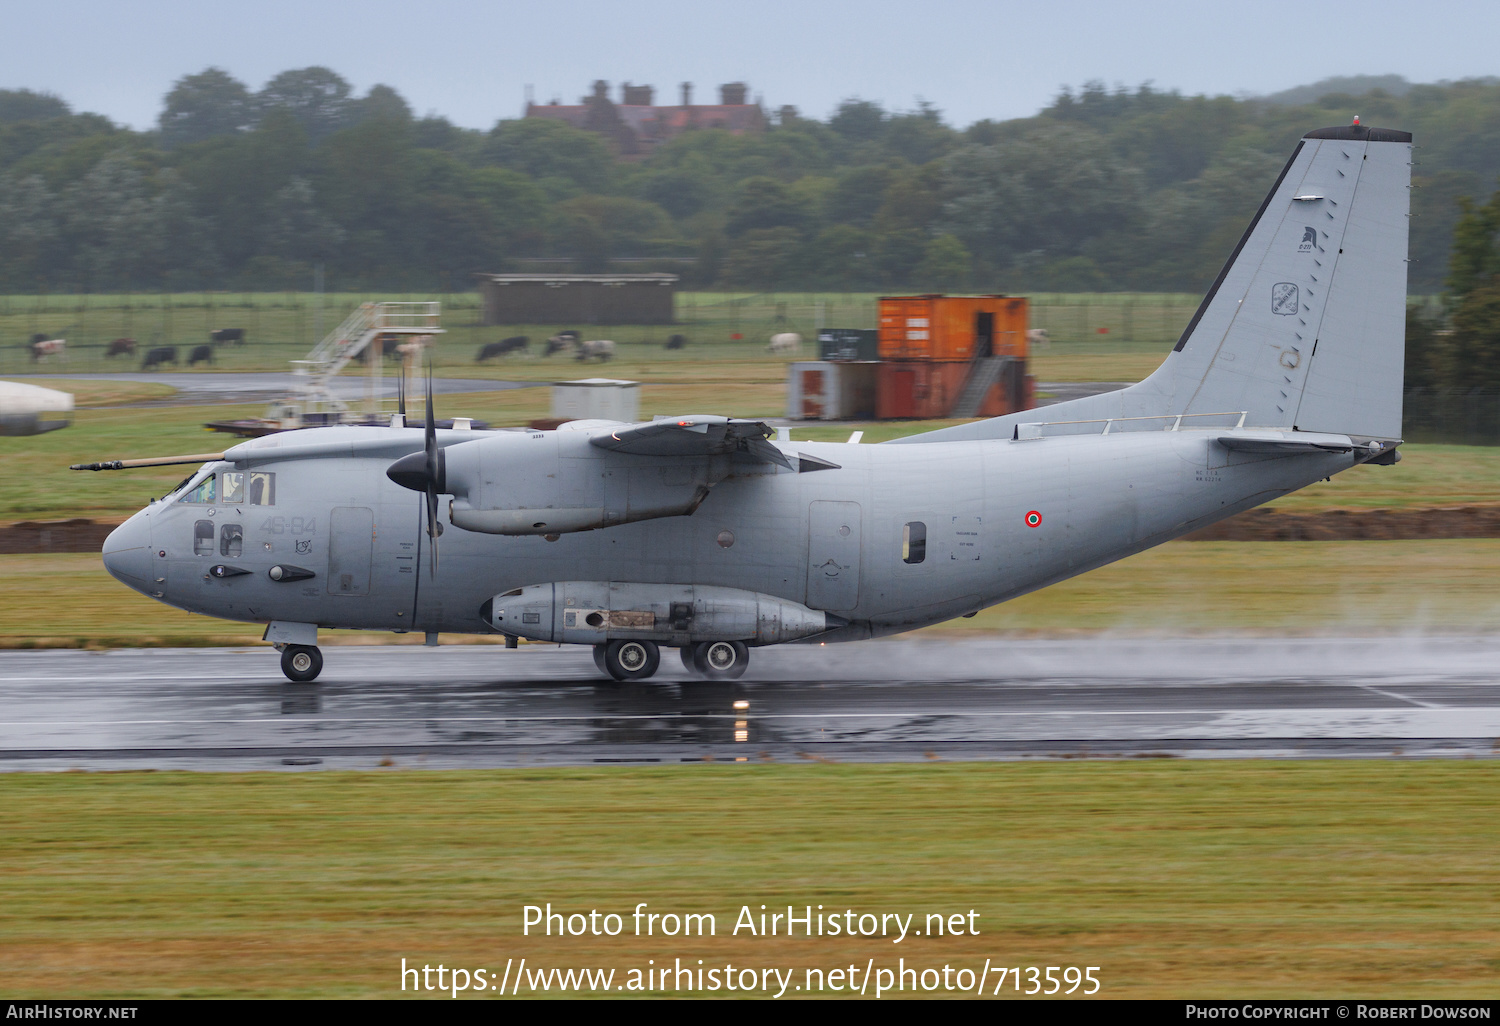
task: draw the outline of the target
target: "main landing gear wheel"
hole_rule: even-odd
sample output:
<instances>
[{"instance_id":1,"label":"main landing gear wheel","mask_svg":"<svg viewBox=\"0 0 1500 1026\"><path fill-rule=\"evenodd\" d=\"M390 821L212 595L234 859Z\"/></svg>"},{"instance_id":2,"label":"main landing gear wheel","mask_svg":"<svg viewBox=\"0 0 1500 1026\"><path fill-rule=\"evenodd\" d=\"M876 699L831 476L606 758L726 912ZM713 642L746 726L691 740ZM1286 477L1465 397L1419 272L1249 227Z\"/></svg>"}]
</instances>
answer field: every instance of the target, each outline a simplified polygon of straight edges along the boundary
<instances>
[{"instance_id":1,"label":"main landing gear wheel","mask_svg":"<svg viewBox=\"0 0 1500 1026\"><path fill-rule=\"evenodd\" d=\"M736 679L742 676L747 668L749 655L748 646L742 642L716 641L699 643L693 648L693 663L696 670L711 679Z\"/></svg>"},{"instance_id":2,"label":"main landing gear wheel","mask_svg":"<svg viewBox=\"0 0 1500 1026\"><path fill-rule=\"evenodd\" d=\"M317 678L323 666L323 658L319 649L315 646L295 645L287 645L282 651L281 666L284 673L291 681L301 683L310 682Z\"/></svg>"},{"instance_id":3,"label":"main landing gear wheel","mask_svg":"<svg viewBox=\"0 0 1500 1026\"><path fill-rule=\"evenodd\" d=\"M615 640L604 646L603 659L605 671L618 681L647 679L657 672L660 661L659 647L653 642L630 640L626 641Z\"/></svg>"},{"instance_id":4,"label":"main landing gear wheel","mask_svg":"<svg viewBox=\"0 0 1500 1026\"><path fill-rule=\"evenodd\" d=\"M602 674L609 674L605 659L607 644L597 644L592 647L592 653L594 662L598 670Z\"/></svg>"}]
</instances>

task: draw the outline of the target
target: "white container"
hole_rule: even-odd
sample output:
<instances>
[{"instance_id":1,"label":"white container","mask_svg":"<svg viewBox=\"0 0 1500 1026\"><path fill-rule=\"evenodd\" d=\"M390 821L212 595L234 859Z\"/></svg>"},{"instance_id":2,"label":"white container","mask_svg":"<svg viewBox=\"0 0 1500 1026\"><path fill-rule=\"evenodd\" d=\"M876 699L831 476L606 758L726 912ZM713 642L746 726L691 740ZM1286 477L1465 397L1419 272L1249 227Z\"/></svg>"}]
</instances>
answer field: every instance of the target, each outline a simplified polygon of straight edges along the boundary
<instances>
[{"instance_id":1,"label":"white container","mask_svg":"<svg viewBox=\"0 0 1500 1026\"><path fill-rule=\"evenodd\" d=\"M602 378L591 378L557 383L552 386L551 413L553 418L568 420L598 419L633 423L639 421L639 382Z\"/></svg>"},{"instance_id":2,"label":"white container","mask_svg":"<svg viewBox=\"0 0 1500 1026\"><path fill-rule=\"evenodd\" d=\"M799 420L837 420L843 417L840 383L840 364L826 361L791 362L788 366L787 393L787 418Z\"/></svg>"}]
</instances>

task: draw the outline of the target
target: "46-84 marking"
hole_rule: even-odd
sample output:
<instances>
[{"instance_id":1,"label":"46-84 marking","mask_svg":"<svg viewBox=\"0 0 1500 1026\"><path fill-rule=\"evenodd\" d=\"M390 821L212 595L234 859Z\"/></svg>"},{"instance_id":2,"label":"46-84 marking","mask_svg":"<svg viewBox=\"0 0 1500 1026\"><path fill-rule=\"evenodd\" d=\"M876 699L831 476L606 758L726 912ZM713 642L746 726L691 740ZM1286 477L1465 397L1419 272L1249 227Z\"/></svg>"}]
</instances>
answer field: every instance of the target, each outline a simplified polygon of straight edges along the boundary
<instances>
[{"instance_id":1,"label":"46-84 marking","mask_svg":"<svg viewBox=\"0 0 1500 1026\"><path fill-rule=\"evenodd\" d=\"M273 516L265 519L259 528L262 532L272 534L282 534L289 533L295 535L316 534L316 517L291 517Z\"/></svg>"}]
</instances>

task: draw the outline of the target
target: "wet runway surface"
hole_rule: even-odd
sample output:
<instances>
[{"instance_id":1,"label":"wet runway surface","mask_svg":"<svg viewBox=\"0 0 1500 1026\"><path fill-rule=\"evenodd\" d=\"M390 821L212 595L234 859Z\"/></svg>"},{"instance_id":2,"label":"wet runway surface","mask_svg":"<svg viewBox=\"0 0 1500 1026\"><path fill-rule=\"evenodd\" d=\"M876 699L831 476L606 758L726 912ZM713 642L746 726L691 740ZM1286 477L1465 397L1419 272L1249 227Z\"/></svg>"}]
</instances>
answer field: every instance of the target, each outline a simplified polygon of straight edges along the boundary
<instances>
[{"instance_id":1,"label":"wet runway surface","mask_svg":"<svg viewBox=\"0 0 1500 1026\"><path fill-rule=\"evenodd\" d=\"M601 679L586 648L544 646L327 647L323 676L311 686L288 683L271 648L0 653L0 770L166 768L205 770L553 765L761 760L879 761L1107 756L1493 756L1500 733L1500 639L1273 640L889 641L835 646L791 646L754 652L748 676L733 682L693 680L669 649L655 679L623 684Z\"/></svg>"}]
</instances>

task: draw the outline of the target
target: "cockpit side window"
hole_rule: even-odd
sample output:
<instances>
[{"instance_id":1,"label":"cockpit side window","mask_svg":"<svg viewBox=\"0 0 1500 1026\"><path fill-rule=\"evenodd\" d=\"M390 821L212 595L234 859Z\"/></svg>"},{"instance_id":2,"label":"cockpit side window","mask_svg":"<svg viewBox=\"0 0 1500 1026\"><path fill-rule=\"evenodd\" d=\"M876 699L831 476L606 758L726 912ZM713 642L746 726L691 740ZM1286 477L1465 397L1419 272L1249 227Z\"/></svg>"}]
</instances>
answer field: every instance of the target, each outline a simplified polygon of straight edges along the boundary
<instances>
[{"instance_id":1,"label":"cockpit side window","mask_svg":"<svg viewBox=\"0 0 1500 1026\"><path fill-rule=\"evenodd\" d=\"M212 504L216 502L217 492L217 480L216 475L210 474L195 487L184 495L180 501L189 504Z\"/></svg>"},{"instance_id":2,"label":"cockpit side window","mask_svg":"<svg viewBox=\"0 0 1500 1026\"><path fill-rule=\"evenodd\" d=\"M222 496L223 503L231 505L244 503L245 481L245 472L230 472L226 471L221 474Z\"/></svg>"},{"instance_id":3,"label":"cockpit side window","mask_svg":"<svg viewBox=\"0 0 1500 1026\"><path fill-rule=\"evenodd\" d=\"M275 505L275 472L250 472L249 477L249 502L253 505Z\"/></svg>"}]
</instances>

